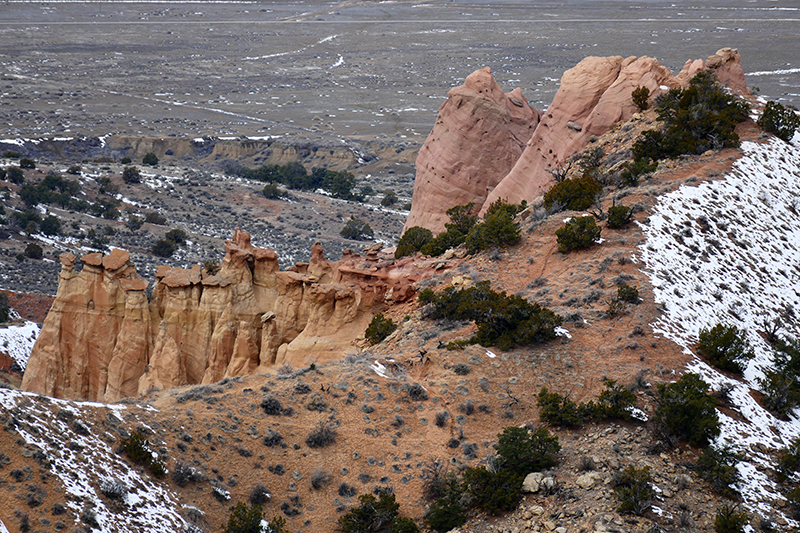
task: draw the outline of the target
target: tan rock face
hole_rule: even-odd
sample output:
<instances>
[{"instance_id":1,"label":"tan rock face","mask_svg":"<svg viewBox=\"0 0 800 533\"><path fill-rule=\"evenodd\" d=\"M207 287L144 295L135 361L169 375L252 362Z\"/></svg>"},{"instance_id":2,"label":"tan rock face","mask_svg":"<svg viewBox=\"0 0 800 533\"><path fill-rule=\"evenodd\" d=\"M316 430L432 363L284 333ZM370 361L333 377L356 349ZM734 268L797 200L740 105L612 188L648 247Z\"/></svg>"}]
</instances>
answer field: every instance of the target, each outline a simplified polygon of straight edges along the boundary
<instances>
[{"instance_id":1,"label":"tan rock face","mask_svg":"<svg viewBox=\"0 0 800 533\"><path fill-rule=\"evenodd\" d=\"M630 97L633 88L644 86L650 89L651 100L667 89L686 85L694 75L707 68L713 70L722 84L741 94L748 94L738 50L726 48L705 60L688 61L677 76L650 57L587 57L563 75L560 88L550 106L542 115L522 152L501 148L499 139L519 138L524 135L502 128L505 120L494 123L496 135L482 135L488 129L480 125L491 122L477 110L499 108L513 101L513 92L500 99L499 88L489 83L488 68L473 73L462 86L452 90L441 108L434 128L419 154L412 209L405 228L418 225L437 233L444 229L447 208L473 201L481 205L481 216L497 198L510 202L531 201L548 190L554 184L551 171L563 165L569 157L585 149L591 137L603 134L615 123L628 120L637 110ZM501 169L514 159L505 175ZM487 188L481 202L481 188Z\"/></svg>"},{"instance_id":2,"label":"tan rock face","mask_svg":"<svg viewBox=\"0 0 800 533\"><path fill-rule=\"evenodd\" d=\"M444 212L450 207L471 202L482 205L488 193L512 167L521 154L538 123L538 112L530 106L518 88L506 95L495 81L488 67L468 75L464 84L451 90L445 102L441 105L435 126L418 154L416 165L417 171L411 211L404 227L423 226L437 233L443 231L448 218Z\"/></svg>"},{"instance_id":3,"label":"tan rock face","mask_svg":"<svg viewBox=\"0 0 800 533\"><path fill-rule=\"evenodd\" d=\"M269 369L271 365L287 363L296 367L331 361L357 349L352 342L363 333L375 313L381 310L389 289L396 289L397 300L413 295L412 283L430 274L415 267L411 257L398 261L374 253L365 258L350 253L334 264L326 260L321 246L315 243L309 264L301 272L279 272L276 252L251 246L249 234L238 229L232 240L226 242L226 254L220 272L213 276L196 265L190 269L159 267L151 299L146 294L148 283L136 275L126 251L116 250L105 256L93 253L83 257L84 269L76 274L74 254L63 254L58 293L31 354L23 381L23 389L47 395L94 401L114 401L156 389L196 383L207 383Z\"/></svg>"}]
</instances>

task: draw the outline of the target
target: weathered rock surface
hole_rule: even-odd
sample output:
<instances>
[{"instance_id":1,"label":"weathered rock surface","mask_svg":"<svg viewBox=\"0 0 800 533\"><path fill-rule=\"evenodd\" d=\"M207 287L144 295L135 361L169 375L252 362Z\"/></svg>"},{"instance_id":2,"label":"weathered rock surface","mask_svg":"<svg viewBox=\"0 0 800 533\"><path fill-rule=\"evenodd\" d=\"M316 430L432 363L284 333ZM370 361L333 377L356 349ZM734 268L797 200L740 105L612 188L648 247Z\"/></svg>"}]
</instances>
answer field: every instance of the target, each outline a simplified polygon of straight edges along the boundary
<instances>
[{"instance_id":1,"label":"weathered rock surface","mask_svg":"<svg viewBox=\"0 0 800 533\"><path fill-rule=\"evenodd\" d=\"M335 264L326 260L320 245L313 246L310 263L297 265L294 271L279 271L276 252L251 246L249 233L237 229L232 240L227 241L225 258L219 272L212 274L197 265L190 269L160 267L150 300L145 293L149 283L138 277L127 252L115 249L109 255L89 254L83 257L84 270L75 272L75 255L63 254L58 294L29 359L22 386L25 390L63 398L109 401L179 385L215 382L223 378L246 375L284 362L296 367L333 360L357 349L352 342L362 334L387 297L399 302L413 295L412 284L429 274L413 265L413 259L388 260L375 253L364 258L351 253Z\"/></svg>"},{"instance_id":2,"label":"weathered rock surface","mask_svg":"<svg viewBox=\"0 0 800 533\"><path fill-rule=\"evenodd\" d=\"M445 102L441 105L435 126L418 154L416 165L417 171L411 211L404 227L422 226L441 233L448 219L445 212L449 207L475 202L478 207L483 204L488 193L513 166L522 153L538 122L538 112L530 106L519 88L506 95L495 81L488 67L470 74L462 86L451 89Z\"/></svg>"},{"instance_id":3,"label":"weathered rock surface","mask_svg":"<svg viewBox=\"0 0 800 533\"><path fill-rule=\"evenodd\" d=\"M445 212L451 207L473 201L482 205L480 212L484 214L493 201L501 198L509 202L531 201L545 192L554 183L551 171L563 166L569 157L585 149L591 137L602 135L615 123L628 120L638 109L631 100L631 91L638 86L647 86L653 99L670 88L685 86L694 75L705 69L712 69L722 83L737 93L748 94L738 50L725 48L705 60L688 61L677 76L652 57L587 57L563 75L559 90L530 137L524 150L504 176L499 172L518 151L500 148L498 139L511 133L495 122L496 135L480 136L482 120L476 120L478 104L485 102L474 95L464 110L462 92L475 91L473 79L485 79L486 69L472 74L464 86L452 90L442 107L433 130L420 152L412 208L406 228L417 225L429 228L435 233L441 231L447 218ZM492 93L491 101L496 108L503 102L496 93L500 88L478 94ZM483 202L479 200L482 187L487 189ZM472 121L460 114L467 112Z\"/></svg>"}]
</instances>

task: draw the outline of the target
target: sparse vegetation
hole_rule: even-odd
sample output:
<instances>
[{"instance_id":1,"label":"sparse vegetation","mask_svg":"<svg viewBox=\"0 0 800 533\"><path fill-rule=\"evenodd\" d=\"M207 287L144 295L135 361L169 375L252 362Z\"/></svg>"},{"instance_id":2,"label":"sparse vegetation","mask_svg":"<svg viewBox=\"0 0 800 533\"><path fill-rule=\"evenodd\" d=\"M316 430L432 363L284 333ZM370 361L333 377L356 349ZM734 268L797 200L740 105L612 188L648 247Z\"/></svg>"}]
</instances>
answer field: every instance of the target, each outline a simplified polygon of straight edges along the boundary
<instances>
[{"instance_id":1,"label":"sparse vegetation","mask_svg":"<svg viewBox=\"0 0 800 533\"><path fill-rule=\"evenodd\" d=\"M748 361L754 357L754 353L743 331L734 326L726 326L722 324L718 324L709 330L705 329L700 331L697 349L698 354L705 359L712 365L720 369L739 374L743 372Z\"/></svg>"},{"instance_id":2,"label":"sparse vegetation","mask_svg":"<svg viewBox=\"0 0 800 533\"><path fill-rule=\"evenodd\" d=\"M759 385L764 395L763 402L764 406L777 416L784 418L788 418L794 408L800 405L800 344L794 339L789 340L777 338L773 346L773 360L771 366L764 371L764 377L759 381Z\"/></svg>"},{"instance_id":3,"label":"sparse vegetation","mask_svg":"<svg viewBox=\"0 0 800 533\"><path fill-rule=\"evenodd\" d=\"M517 244L521 238L519 227L513 218L526 207L525 200L520 204L509 204L500 198L489 206L483 221L474 224L467 234L465 240L467 252L473 254L490 248L507 246Z\"/></svg>"},{"instance_id":4,"label":"sparse vegetation","mask_svg":"<svg viewBox=\"0 0 800 533\"><path fill-rule=\"evenodd\" d=\"M130 460L137 464L142 464L148 468L155 478L162 478L166 473L166 468L163 462L151 449L148 439L144 437L141 433L135 431L130 433L128 438L122 439L120 449Z\"/></svg>"},{"instance_id":5,"label":"sparse vegetation","mask_svg":"<svg viewBox=\"0 0 800 533\"><path fill-rule=\"evenodd\" d=\"M629 513L640 516L650 509L655 495L655 490L652 484L652 477L649 466L638 468L630 464L625 469L618 472L614 477L612 483L615 495L620 504L617 509L619 513Z\"/></svg>"},{"instance_id":6,"label":"sparse vegetation","mask_svg":"<svg viewBox=\"0 0 800 533\"><path fill-rule=\"evenodd\" d=\"M249 507L242 502L238 502L229 517L224 533L262 533L261 522L263 518L263 514L260 506L254 504Z\"/></svg>"},{"instance_id":7,"label":"sparse vegetation","mask_svg":"<svg viewBox=\"0 0 800 533\"><path fill-rule=\"evenodd\" d=\"M397 329L397 325L389 318L384 317L382 313L378 313L371 321L365 332L365 336L373 345L378 344L390 335Z\"/></svg>"},{"instance_id":8,"label":"sparse vegetation","mask_svg":"<svg viewBox=\"0 0 800 533\"><path fill-rule=\"evenodd\" d=\"M745 529L749 521L747 514L743 511L739 511L736 505L731 506L725 505L717 511L714 522L715 533L744 533Z\"/></svg>"},{"instance_id":9,"label":"sparse vegetation","mask_svg":"<svg viewBox=\"0 0 800 533\"><path fill-rule=\"evenodd\" d=\"M595 222L594 216L583 216L581 217L572 217L564 226L556 231L559 252L566 253L578 249L582 249L590 247L593 243L599 239L601 233L601 229Z\"/></svg>"},{"instance_id":10,"label":"sparse vegetation","mask_svg":"<svg viewBox=\"0 0 800 533\"><path fill-rule=\"evenodd\" d=\"M726 92L712 71L707 70L699 73L691 80L686 88L674 88L661 97L657 106L658 120L665 123L664 131L654 130L646 131L634 144L633 149L634 161L655 161L684 154L701 154L708 150L719 150L723 148L739 146L739 138L735 131L735 126L747 118L749 107L744 101Z\"/></svg>"},{"instance_id":11,"label":"sparse vegetation","mask_svg":"<svg viewBox=\"0 0 800 533\"><path fill-rule=\"evenodd\" d=\"M632 209L624 205L614 205L608 209L607 224L608 228L617 229L624 227L632 218Z\"/></svg>"},{"instance_id":12,"label":"sparse vegetation","mask_svg":"<svg viewBox=\"0 0 800 533\"><path fill-rule=\"evenodd\" d=\"M550 436L546 428L539 428L534 431L530 431L523 427L506 427L498 436L498 443L495 447L501 462L502 468L514 471L527 473L540 471L558 464L557 454L561 449L557 436Z\"/></svg>"},{"instance_id":13,"label":"sparse vegetation","mask_svg":"<svg viewBox=\"0 0 800 533\"><path fill-rule=\"evenodd\" d=\"M154 152L147 152L143 158L142 164L150 166L157 166L159 162L158 158Z\"/></svg>"},{"instance_id":14,"label":"sparse vegetation","mask_svg":"<svg viewBox=\"0 0 800 533\"><path fill-rule=\"evenodd\" d=\"M636 396L626 388L620 385L615 380L605 379L605 388L598 397L596 402L592 401L585 403L577 404L568 397L550 391L543 386L538 395L537 404L540 411L540 420L545 423L560 427L575 428L583 426L586 422L609 419L632 420L636 402Z\"/></svg>"},{"instance_id":15,"label":"sparse vegetation","mask_svg":"<svg viewBox=\"0 0 800 533\"><path fill-rule=\"evenodd\" d=\"M127 184L137 184L141 183L142 179L141 175L139 171L136 167L131 166L123 169L122 177L123 181Z\"/></svg>"},{"instance_id":16,"label":"sparse vegetation","mask_svg":"<svg viewBox=\"0 0 800 533\"><path fill-rule=\"evenodd\" d=\"M793 138L794 134L800 127L800 117L794 109L788 108L779 103L769 100L766 105L762 116L758 119L757 123L763 130L774 134L785 142L789 142Z\"/></svg>"},{"instance_id":17,"label":"sparse vegetation","mask_svg":"<svg viewBox=\"0 0 800 533\"><path fill-rule=\"evenodd\" d=\"M643 86L638 86L632 91L631 96L633 104L637 106L641 111L648 109L649 105L648 100L650 95L650 91L647 87Z\"/></svg>"},{"instance_id":18,"label":"sparse vegetation","mask_svg":"<svg viewBox=\"0 0 800 533\"><path fill-rule=\"evenodd\" d=\"M472 320L478 327L478 331L469 341L484 346L497 346L503 350L509 350L518 345L522 346L537 343L543 343L556 337L555 328L561 325L562 321L561 317L537 303L532 304L518 295L507 296L504 291L497 293L492 291L488 281L483 281L465 289L449 287L437 294L428 288L420 292L419 299L422 304L432 304L432 308L428 316L435 319Z\"/></svg>"},{"instance_id":19,"label":"sparse vegetation","mask_svg":"<svg viewBox=\"0 0 800 533\"><path fill-rule=\"evenodd\" d=\"M597 181L591 172L586 172L578 177L567 179L555 184L544 196L544 207L549 212L557 212L565 210L582 211L593 205L603 189L602 184Z\"/></svg>"},{"instance_id":20,"label":"sparse vegetation","mask_svg":"<svg viewBox=\"0 0 800 533\"><path fill-rule=\"evenodd\" d=\"M418 532L419 528L410 520L400 516L399 512L400 504L396 502L395 495L382 491L377 498L371 494L364 494L359 497L359 506L352 509L338 519L338 524L342 533L411 533Z\"/></svg>"},{"instance_id":21,"label":"sparse vegetation","mask_svg":"<svg viewBox=\"0 0 800 533\"><path fill-rule=\"evenodd\" d=\"M336 439L337 432L333 425L327 422L320 422L308 435L305 441L306 445L311 448L320 448L328 446L334 443Z\"/></svg>"},{"instance_id":22,"label":"sparse vegetation","mask_svg":"<svg viewBox=\"0 0 800 533\"><path fill-rule=\"evenodd\" d=\"M355 217L351 216L351 217L340 232L341 236L347 239L364 241L372 239L374 235L374 231L369 224Z\"/></svg>"},{"instance_id":23,"label":"sparse vegetation","mask_svg":"<svg viewBox=\"0 0 800 533\"><path fill-rule=\"evenodd\" d=\"M728 446L708 446L702 452L697 462L697 474L711 485L712 490L716 493L729 498L738 498L738 493L734 485L741 479L735 465L742 459Z\"/></svg>"},{"instance_id":24,"label":"sparse vegetation","mask_svg":"<svg viewBox=\"0 0 800 533\"><path fill-rule=\"evenodd\" d=\"M694 446L705 446L720 434L720 423L715 407L715 399L708 394L709 385L696 374L686 373L678 381L668 384L657 384L657 397L658 405L653 416L654 431L669 445L675 445L679 440L684 439Z\"/></svg>"},{"instance_id":25,"label":"sparse vegetation","mask_svg":"<svg viewBox=\"0 0 800 533\"><path fill-rule=\"evenodd\" d=\"M415 254L433 239L432 233L429 229L415 226L405 231L399 241L395 253L395 258L398 258Z\"/></svg>"}]
</instances>

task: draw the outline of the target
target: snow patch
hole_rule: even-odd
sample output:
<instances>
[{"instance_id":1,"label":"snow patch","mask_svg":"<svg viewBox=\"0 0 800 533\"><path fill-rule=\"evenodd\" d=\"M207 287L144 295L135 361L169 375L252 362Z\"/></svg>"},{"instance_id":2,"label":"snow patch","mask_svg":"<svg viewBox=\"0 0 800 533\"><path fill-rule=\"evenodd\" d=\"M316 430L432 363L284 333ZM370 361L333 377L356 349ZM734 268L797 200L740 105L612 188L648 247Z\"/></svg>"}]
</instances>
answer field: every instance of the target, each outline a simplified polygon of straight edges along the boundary
<instances>
[{"instance_id":1,"label":"snow patch","mask_svg":"<svg viewBox=\"0 0 800 533\"><path fill-rule=\"evenodd\" d=\"M21 325L13 325L0 327L0 350L6 352L10 357L16 361L23 370L26 368L29 357L36 340L41 329L37 323L26 321Z\"/></svg>"}]
</instances>

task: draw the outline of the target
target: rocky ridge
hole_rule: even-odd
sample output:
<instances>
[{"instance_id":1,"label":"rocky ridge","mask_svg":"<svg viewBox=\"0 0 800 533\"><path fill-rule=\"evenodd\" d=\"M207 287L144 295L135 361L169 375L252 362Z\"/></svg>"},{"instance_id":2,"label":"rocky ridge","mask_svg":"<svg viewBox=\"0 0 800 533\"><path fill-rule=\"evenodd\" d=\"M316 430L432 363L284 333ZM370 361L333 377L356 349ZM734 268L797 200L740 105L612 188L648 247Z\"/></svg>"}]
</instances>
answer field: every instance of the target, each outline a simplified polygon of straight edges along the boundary
<instances>
[{"instance_id":1,"label":"rocky ridge","mask_svg":"<svg viewBox=\"0 0 800 533\"><path fill-rule=\"evenodd\" d=\"M226 255L218 273L196 265L190 269L159 267L150 299L147 294L148 282L138 276L127 252L116 248L107 255L94 253L82 256L83 270L76 272L74 254L62 254L58 293L29 359L21 388L55 397L110 402L159 389L189 384L208 383L265 370L277 365L306 366L338 359L354 351L353 341L362 334L375 313L381 309L385 299L400 303L414 294L411 285L431 274L423 262L419 267L412 258L386 262L374 249L364 257L348 252L339 262L328 262L320 245L313 246L311 260L286 271L280 271L276 252L250 245L250 234L237 228L232 240L226 241Z\"/></svg>"},{"instance_id":2,"label":"rocky ridge","mask_svg":"<svg viewBox=\"0 0 800 533\"><path fill-rule=\"evenodd\" d=\"M420 225L437 232L443 231L446 209L474 200L483 215L494 200L503 199L509 202L531 201L545 192L555 182L551 172L563 168L571 156L583 150L591 140L607 132L613 124L628 120L638 109L631 100L631 92L638 86L648 87L651 100L672 88L683 86L697 73L706 69L713 70L722 83L739 94L748 94L738 50L724 48L705 60L688 61L677 76L651 57L587 57L563 75L559 90L537 124L536 115L530 115L527 129L522 129L502 113L495 114L495 121L487 121L476 109L514 108L497 96L501 89L486 82L487 90L475 90L475 79L485 79L489 72L479 71L473 74L463 86L451 91L446 102L441 106L435 128L419 151L412 208L404 228ZM526 132L530 134L521 154L517 148L498 150L498 139L519 139ZM473 95L464 112L462 94L471 90ZM450 188L449 195L440 191L442 183L461 184ZM501 164L485 154L502 153ZM462 137L452 139L445 132L465 132ZM513 159L508 173L499 172ZM478 183L473 176L484 176ZM465 161L462 166L451 161ZM476 130L484 135L472 134Z\"/></svg>"}]
</instances>

